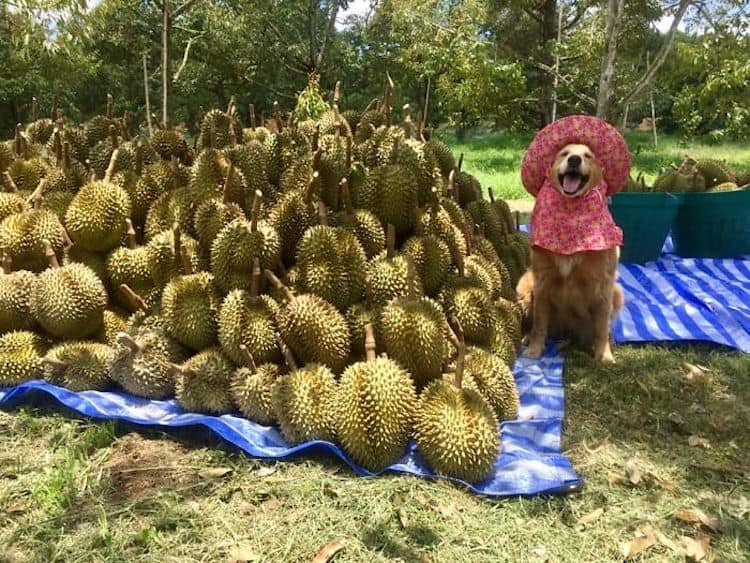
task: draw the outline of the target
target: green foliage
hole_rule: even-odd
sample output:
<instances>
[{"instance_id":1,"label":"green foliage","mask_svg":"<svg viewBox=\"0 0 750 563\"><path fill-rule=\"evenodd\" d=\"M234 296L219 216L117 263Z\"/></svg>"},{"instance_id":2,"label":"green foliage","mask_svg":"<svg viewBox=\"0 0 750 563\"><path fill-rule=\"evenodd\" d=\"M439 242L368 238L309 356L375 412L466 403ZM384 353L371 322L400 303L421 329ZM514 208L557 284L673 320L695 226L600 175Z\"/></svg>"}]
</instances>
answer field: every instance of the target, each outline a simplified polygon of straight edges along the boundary
<instances>
[{"instance_id":1,"label":"green foliage","mask_svg":"<svg viewBox=\"0 0 750 563\"><path fill-rule=\"evenodd\" d=\"M296 120L301 121L312 119L317 119L321 114L330 109L330 105L326 102L321 94L319 86L319 75L312 73L309 78L307 86L298 94L296 106L294 112L294 116Z\"/></svg>"}]
</instances>

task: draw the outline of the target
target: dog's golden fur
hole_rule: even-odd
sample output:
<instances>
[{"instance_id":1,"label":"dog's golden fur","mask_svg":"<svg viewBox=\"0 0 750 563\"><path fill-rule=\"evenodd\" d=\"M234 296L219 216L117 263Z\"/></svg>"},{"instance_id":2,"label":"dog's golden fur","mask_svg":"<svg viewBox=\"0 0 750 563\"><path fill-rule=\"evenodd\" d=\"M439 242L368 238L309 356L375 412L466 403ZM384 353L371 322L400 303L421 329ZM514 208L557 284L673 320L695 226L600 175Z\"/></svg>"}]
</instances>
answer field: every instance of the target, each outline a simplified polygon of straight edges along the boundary
<instances>
[{"instance_id":1,"label":"dog's golden fur","mask_svg":"<svg viewBox=\"0 0 750 563\"><path fill-rule=\"evenodd\" d=\"M532 247L530 268L518 282L517 291L524 317L528 343L526 355L538 358L542 353L548 336L570 339L580 346L593 348L594 357L599 361L614 362L610 344L610 323L624 303L622 289L616 282L619 248L581 252L571 255L559 255L538 247ZM568 145L559 152L550 170L550 179L555 187L566 197L579 197L602 181L602 167L586 145ZM581 182L585 182L573 196L565 192L561 185L561 178L566 174L568 158L572 155L580 157Z\"/></svg>"}]
</instances>

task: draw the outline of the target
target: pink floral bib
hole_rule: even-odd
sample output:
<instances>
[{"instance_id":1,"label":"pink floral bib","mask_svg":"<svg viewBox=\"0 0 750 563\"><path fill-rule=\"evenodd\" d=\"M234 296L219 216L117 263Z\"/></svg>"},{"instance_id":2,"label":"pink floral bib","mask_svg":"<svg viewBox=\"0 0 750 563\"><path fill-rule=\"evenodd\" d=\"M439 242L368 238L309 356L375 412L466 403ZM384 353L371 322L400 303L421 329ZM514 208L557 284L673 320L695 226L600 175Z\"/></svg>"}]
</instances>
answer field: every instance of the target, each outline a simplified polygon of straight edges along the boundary
<instances>
[{"instance_id":1,"label":"pink floral bib","mask_svg":"<svg viewBox=\"0 0 750 563\"><path fill-rule=\"evenodd\" d=\"M531 244L561 255L568 255L583 251L602 250L621 246L623 242L622 230L616 225L608 207L607 198L607 184L603 182L582 196L575 198L565 198L547 178L536 195L536 200L531 219Z\"/></svg>"}]
</instances>

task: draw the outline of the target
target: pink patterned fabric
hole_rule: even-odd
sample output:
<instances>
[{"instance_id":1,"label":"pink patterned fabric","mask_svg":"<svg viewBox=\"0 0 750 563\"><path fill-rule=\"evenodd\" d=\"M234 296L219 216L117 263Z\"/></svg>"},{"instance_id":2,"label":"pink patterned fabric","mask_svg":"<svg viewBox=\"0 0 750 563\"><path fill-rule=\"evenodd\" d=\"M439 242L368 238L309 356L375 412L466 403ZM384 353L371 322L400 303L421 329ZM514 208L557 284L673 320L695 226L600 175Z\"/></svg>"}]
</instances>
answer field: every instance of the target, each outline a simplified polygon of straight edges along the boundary
<instances>
[{"instance_id":1,"label":"pink patterned fabric","mask_svg":"<svg viewBox=\"0 0 750 563\"><path fill-rule=\"evenodd\" d=\"M531 219L531 244L548 250L557 254L568 255L583 251L602 250L621 246L623 241L623 232L615 223L608 207L607 198L608 189L605 181L578 198L565 198L554 186L548 178L536 194L536 200Z\"/></svg>"},{"instance_id":2,"label":"pink patterned fabric","mask_svg":"<svg viewBox=\"0 0 750 563\"><path fill-rule=\"evenodd\" d=\"M630 154L625 140L615 127L596 117L581 115L574 115L559 119L537 132L524 157L521 170L523 185L528 192L535 196L546 180L557 153L568 144L585 144L592 150L603 167L604 179L608 187L607 195L619 192L627 182L630 173L631 163Z\"/></svg>"}]
</instances>

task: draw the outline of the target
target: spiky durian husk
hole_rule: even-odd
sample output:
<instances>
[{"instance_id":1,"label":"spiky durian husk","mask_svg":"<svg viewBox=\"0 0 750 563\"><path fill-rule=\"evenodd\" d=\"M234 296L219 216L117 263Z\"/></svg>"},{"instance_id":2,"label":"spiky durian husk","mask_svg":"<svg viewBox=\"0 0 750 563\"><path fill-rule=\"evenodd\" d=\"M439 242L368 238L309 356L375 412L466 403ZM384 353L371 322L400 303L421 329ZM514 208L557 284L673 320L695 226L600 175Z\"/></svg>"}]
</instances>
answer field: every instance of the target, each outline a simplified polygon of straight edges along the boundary
<instances>
[{"instance_id":1,"label":"spiky durian husk","mask_svg":"<svg viewBox=\"0 0 750 563\"><path fill-rule=\"evenodd\" d=\"M111 183L103 181L98 181L86 185L78 193L68 207L65 217L65 222L69 235L74 242L85 249L95 251L107 251L117 246L125 234L126 220L130 215L131 208L129 195L122 189Z\"/></svg>"},{"instance_id":2,"label":"spiky durian husk","mask_svg":"<svg viewBox=\"0 0 750 563\"><path fill-rule=\"evenodd\" d=\"M252 231L252 226L250 221L240 218L233 221L223 228L218 234L211 248L211 268L216 277L217 285L226 292L232 289L250 289L251 275L255 258L260 258L262 268L273 269L277 267L279 260L281 243L278 232L263 221L258 221L257 231Z\"/></svg>"},{"instance_id":3,"label":"spiky durian husk","mask_svg":"<svg viewBox=\"0 0 750 563\"><path fill-rule=\"evenodd\" d=\"M220 302L215 286L215 277L206 271L200 273L182 276L174 279L167 284L162 293L161 310L168 333L186 347L198 351L210 346L217 341L217 319Z\"/></svg>"},{"instance_id":4,"label":"spiky durian husk","mask_svg":"<svg viewBox=\"0 0 750 563\"><path fill-rule=\"evenodd\" d=\"M149 267L147 247L139 247L132 249L123 247L113 250L109 255L106 262L106 270L108 279L112 288L119 288L121 284L126 284L136 293L142 296L147 294L153 290L155 286ZM116 290L115 297L122 305L127 306L128 302L120 292Z\"/></svg>"},{"instance_id":5,"label":"spiky durian husk","mask_svg":"<svg viewBox=\"0 0 750 563\"><path fill-rule=\"evenodd\" d=\"M462 232L453 222L447 211L441 207L436 210L433 206L429 212L423 215L422 220L422 226L425 234L432 235L443 241L447 246L450 252L452 262L456 264L460 263L461 257L466 254L466 241Z\"/></svg>"},{"instance_id":6,"label":"spiky durian husk","mask_svg":"<svg viewBox=\"0 0 750 563\"><path fill-rule=\"evenodd\" d=\"M36 277L33 273L21 270L7 274L0 274L0 334L16 330L27 330L32 329L35 323L31 305L31 298L36 282Z\"/></svg>"},{"instance_id":7,"label":"spiky durian husk","mask_svg":"<svg viewBox=\"0 0 750 563\"><path fill-rule=\"evenodd\" d=\"M71 264L63 267L49 269L40 274L32 294L32 309L37 322L52 336L63 339L79 339L92 335L100 328L104 309L107 303L107 293L102 282L91 269L82 264Z\"/></svg>"},{"instance_id":8,"label":"spiky durian husk","mask_svg":"<svg viewBox=\"0 0 750 563\"><path fill-rule=\"evenodd\" d=\"M146 250L149 268L156 287L162 288L172 279L183 273L181 257L175 249L174 231L170 230L165 230L153 237L146 246ZM180 236L181 246L185 249L190 260L191 267L193 271L199 270L198 243L193 239L183 234Z\"/></svg>"},{"instance_id":9,"label":"spiky durian husk","mask_svg":"<svg viewBox=\"0 0 750 563\"><path fill-rule=\"evenodd\" d=\"M506 328L501 317L494 325L488 348L494 354L504 361L508 367L512 369L515 363L517 355L517 345L512 334Z\"/></svg>"},{"instance_id":10,"label":"spiky durian husk","mask_svg":"<svg viewBox=\"0 0 750 563\"><path fill-rule=\"evenodd\" d=\"M443 352L446 340L445 335L446 319L440 306L434 301L425 297L414 299L407 297L394 300L383 308L378 322L380 338L383 348L389 356L403 366L412 376L418 387L422 387L432 380L439 377L441 373Z\"/></svg>"},{"instance_id":11,"label":"spiky durian husk","mask_svg":"<svg viewBox=\"0 0 750 563\"><path fill-rule=\"evenodd\" d=\"M194 218L194 229L203 255L210 256L211 246L223 228L236 219L244 219L245 215L241 207L234 203L227 203L218 198L211 198L199 204L196 210Z\"/></svg>"},{"instance_id":12,"label":"spiky durian husk","mask_svg":"<svg viewBox=\"0 0 750 563\"><path fill-rule=\"evenodd\" d=\"M150 145L161 158L168 161L174 156L184 164L190 164L192 160L192 152L183 136L174 130L169 129L155 130L150 140Z\"/></svg>"},{"instance_id":13,"label":"spiky durian husk","mask_svg":"<svg viewBox=\"0 0 750 563\"><path fill-rule=\"evenodd\" d=\"M50 211L45 209L31 210L8 216L0 222L0 245L10 257L16 269L23 269L38 272L43 270L49 265L43 247L42 240L49 240L58 257L62 256L62 250L64 242L62 225L56 215Z\"/></svg>"},{"instance_id":14,"label":"spiky durian husk","mask_svg":"<svg viewBox=\"0 0 750 563\"><path fill-rule=\"evenodd\" d=\"M261 296L254 298L247 292L243 290L233 290L226 297L221 306L218 319L218 339L225 354L237 365L242 365L245 361L244 352L240 349L240 345L245 345L257 363L277 362L280 358L280 354L276 341L276 327L275 316L279 309L278 304L268 296Z\"/></svg>"},{"instance_id":15,"label":"spiky durian husk","mask_svg":"<svg viewBox=\"0 0 750 563\"><path fill-rule=\"evenodd\" d=\"M503 330L508 336L513 343L517 346L521 343L522 336L521 323L521 310L517 302L502 298L500 298L495 301L494 309L501 324Z\"/></svg>"},{"instance_id":16,"label":"spiky durian husk","mask_svg":"<svg viewBox=\"0 0 750 563\"><path fill-rule=\"evenodd\" d=\"M200 125L200 131L197 142L197 147L199 151L207 148L213 148L220 149L242 139L243 133L241 127L235 119L227 113L217 109L210 109L204 116Z\"/></svg>"},{"instance_id":17,"label":"spiky durian husk","mask_svg":"<svg viewBox=\"0 0 750 563\"><path fill-rule=\"evenodd\" d=\"M190 412L202 412L216 414L225 414L233 411L233 403L229 387L234 368L231 363L218 348L209 348L188 359L181 367L183 371L178 372L175 378L175 392L177 402L186 410Z\"/></svg>"},{"instance_id":18,"label":"spiky durian husk","mask_svg":"<svg viewBox=\"0 0 750 563\"><path fill-rule=\"evenodd\" d=\"M376 256L384 249L385 243L385 233L382 225L379 219L371 212L363 209L356 209L353 214L342 212L334 214L331 218L331 225L343 228L353 232L363 249L368 260Z\"/></svg>"},{"instance_id":19,"label":"spiky durian husk","mask_svg":"<svg viewBox=\"0 0 750 563\"><path fill-rule=\"evenodd\" d=\"M110 376L130 394L152 399L162 399L174 394L175 379L172 368L172 362L177 361L169 353L170 347L168 341L157 331L145 330L133 337L139 347L138 351L131 350L127 345L118 344L110 366Z\"/></svg>"},{"instance_id":20,"label":"spiky durian husk","mask_svg":"<svg viewBox=\"0 0 750 563\"><path fill-rule=\"evenodd\" d=\"M702 159L695 162L695 166L697 170L705 180L705 187L710 188L722 183L735 181L736 173L726 162L715 159Z\"/></svg>"},{"instance_id":21,"label":"spiky durian husk","mask_svg":"<svg viewBox=\"0 0 750 563\"><path fill-rule=\"evenodd\" d=\"M278 364L266 363L258 366L255 372L248 367L239 368L233 373L230 384L230 390L234 403L242 414L249 419L264 425L274 424L276 420L272 402L272 396L273 388L280 374Z\"/></svg>"},{"instance_id":22,"label":"spiky durian husk","mask_svg":"<svg viewBox=\"0 0 750 563\"><path fill-rule=\"evenodd\" d=\"M424 144L424 152L431 154L438 164L441 173L444 178L447 179L450 173L456 166L456 162L453 153L449 147L441 141L435 139L431 139Z\"/></svg>"},{"instance_id":23,"label":"spiky durian husk","mask_svg":"<svg viewBox=\"0 0 750 563\"><path fill-rule=\"evenodd\" d=\"M114 349L105 344L93 342L70 342L56 346L47 352L46 358L67 364L67 368L60 370L48 364L45 365L45 379L52 384L61 385L73 391L83 391L92 390L103 391L108 389L113 383L109 375L109 366L114 357Z\"/></svg>"},{"instance_id":24,"label":"spiky durian husk","mask_svg":"<svg viewBox=\"0 0 750 563\"><path fill-rule=\"evenodd\" d=\"M118 333L127 331L128 325L126 313L115 309L105 309L103 316L102 326L95 336L97 341L108 345L114 348L117 343L116 338Z\"/></svg>"},{"instance_id":25,"label":"spiky durian husk","mask_svg":"<svg viewBox=\"0 0 750 563\"><path fill-rule=\"evenodd\" d=\"M435 472L460 479L470 483L475 483L488 477L492 472L495 461L500 451L498 422L492 409L480 394L470 389L459 389L443 379L431 383L421 394L415 414L415 436L418 448L428 464Z\"/></svg>"},{"instance_id":26,"label":"spiky durian husk","mask_svg":"<svg viewBox=\"0 0 750 563\"><path fill-rule=\"evenodd\" d=\"M0 337L0 387L12 386L30 380L43 378L43 370L42 357L46 348L45 343L40 336L32 332L20 330L6 333Z\"/></svg>"},{"instance_id":27,"label":"spiky durian husk","mask_svg":"<svg viewBox=\"0 0 750 563\"><path fill-rule=\"evenodd\" d=\"M481 345L486 345L491 337L494 320L492 313L492 300L489 293L472 280L466 278L454 277L446 283L440 295L440 300L448 317L456 319L462 327L467 341Z\"/></svg>"},{"instance_id":28,"label":"spiky durian husk","mask_svg":"<svg viewBox=\"0 0 750 563\"><path fill-rule=\"evenodd\" d=\"M345 317L349 330L351 341L351 353L350 358L353 362L364 358L365 348L365 327L368 323L375 325L381 309L370 309L363 303L358 303L350 307L347 311ZM380 352L382 351L379 346L375 351Z\"/></svg>"},{"instance_id":29,"label":"spiky durian husk","mask_svg":"<svg viewBox=\"0 0 750 563\"><path fill-rule=\"evenodd\" d=\"M266 148L260 141L254 140L242 145L226 148L224 152L227 157L241 172L247 185L247 201L242 204L247 209L251 209L251 203L250 199L256 190L260 190L267 197L271 197L275 195L268 178L268 153Z\"/></svg>"},{"instance_id":30,"label":"spiky durian husk","mask_svg":"<svg viewBox=\"0 0 750 563\"><path fill-rule=\"evenodd\" d=\"M116 125L112 119L102 115L96 115L86 122L84 132L86 144L91 147L108 138L110 129L110 125Z\"/></svg>"},{"instance_id":31,"label":"spiky durian husk","mask_svg":"<svg viewBox=\"0 0 750 563\"><path fill-rule=\"evenodd\" d=\"M131 187L127 188L131 201L131 217L136 224L141 225L145 223L148 212L155 201L162 195L187 185L187 175L183 168L173 166L163 161L158 161L144 168L143 173Z\"/></svg>"},{"instance_id":32,"label":"spiky durian husk","mask_svg":"<svg viewBox=\"0 0 750 563\"><path fill-rule=\"evenodd\" d=\"M306 294L295 298L280 309L277 315L277 324L282 337L300 361L307 363L319 363L327 366L336 373L340 372L345 365L350 349L350 336L345 318L334 306L317 296Z\"/></svg>"},{"instance_id":33,"label":"spiky durian husk","mask_svg":"<svg viewBox=\"0 0 750 563\"><path fill-rule=\"evenodd\" d=\"M282 433L287 443L291 445L310 440L332 440L335 431L334 408L336 385L333 373L326 366L313 363L277 379L272 392L272 405Z\"/></svg>"},{"instance_id":34,"label":"spiky durian husk","mask_svg":"<svg viewBox=\"0 0 750 563\"><path fill-rule=\"evenodd\" d=\"M366 261L363 249L351 231L319 224L307 230L299 244L297 252L297 264L299 271L299 286L302 292L317 294L341 310L361 300L364 289Z\"/></svg>"},{"instance_id":35,"label":"spiky durian husk","mask_svg":"<svg viewBox=\"0 0 750 563\"><path fill-rule=\"evenodd\" d=\"M310 146L306 136L294 128L287 128L280 132L272 134L267 138L265 145L268 152L268 173L269 181L278 186L282 172L288 168L294 162L302 158L309 158L310 152Z\"/></svg>"},{"instance_id":36,"label":"spiky durian husk","mask_svg":"<svg viewBox=\"0 0 750 563\"><path fill-rule=\"evenodd\" d=\"M194 206L189 188L184 187L163 194L154 201L147 212L145 224L145 233L146 239L151 239L158 233L171 228L176 221L183 233L192 233L193 225L193 216Z\"/></svg>"},{"instance_id":37,"label":"spiky durian husk","mask_svg":"<svg viewBox=\"0 0 750 563\"><path fill-rule=\"evenodd\" d=\"M413 172L399 165L387 165L372 169L365 182L357 194L358 206L372 211L384 225L393 224L399 237L406 236L413 230L417 205L418 187L416 179Z\"/></svg>"},{"instance_id":38,"label":"spiky durian husk","mask_svg":"<svg viewBox=\"0 0 750 563\"><path fill-rule=\"evenodd\" d=\"M503 218L498 214L497 209L493 204L485 200L479 200L469 202L467 209L472 219L474 224L482 226L486 237L496 247L502 244L504 236L508 231L507 226Z\"/></svg>"},{"instance_id":39,"label":"spiky durian husk","mask_svg":"<svg viewBox=\"0 0 750 563\"><path fill-rule=\"evenodd\" d=\"M395 362L384 356L371 361L352 364L343 373L337 386L335 398L335 422L336 434L346 451L355 461L371 471L379 471L398 460L403 454L410 435L416 399L414 385L408 373Z\"/></svg>"},{"instance_id":40,"label":"spiky durian husk","mask_svg":"<svg viewBox=\"0 0 750 563\"><path fill-rule=\"evenodd\" d=\"M450 251L447 245L437 237L430 235L409 238L404 244L402 250L412 261L422 283L425 294L432 297L437 295L447 276L451 263Z\"/></svg>"},{"instance_id":41,"label":"spiky durian husk","mask_svg":"<svg viewBox=\"0 0 750 563\"><path fill-rule=\"evenodd\" d=\"M7 171L12 178L18 190L27 191L35 190L40 180L47 174L47 168L43 161L37 158L25 160L21 158L17 158L9 164Z\"/></svg>"},{"instance_id":42,"label":"spiky durian husk","mask_svg":"<svg viewBox=\"0 0 750 563\"><path fill-rule=\"evenodd\" d=\"M518 392L511 369L500 358L481 348L469 347L466 354L464 378L472 383L465 386L475 389L487 402L493 410L499 421L511 420L517 417L520 406Z\"/></svg>"},{"instance_id":43,"label":"spiky durian husk","mask_svg":"<svg viewBox=\"0 0 750 563\"><path fill-rule=\"evenodd\" d=\"M26 135L31 143L46 144L52 135L55 127L51 119L47 118L42 118L28 124L26 128Z\"/></svg>"},{"instance_id":44,"label":"spiky durian husk","mask_svg":"<svg viewBox=\"0 0 750 563\"><path fill-rule=\"evenodd\" d=\"M404 296L409 292L408 274L408 265L407 258L403 256L395 256L389 259L384 251L378 256L371 260L367 265L365 280L365 294L369 305L374 308L384 306L393 299ZM412 290L415 295L422 294L422 288L419 279L415 277L412 281L414 286Z\"/></svg>"},{"instance_id":45,"label":"spiky durian husk","mask_svg":"<svg viewBox=\"0 0 750 563\"><path fill-rule=\"evenodd\" d=\"M0 192L0 221L11 215L25 211L29 209L29 206L21 196L15 193Z\"/></svg>"},{"instance_id":46,"label":"spiky durian husk","mask_svg":"<svg viewBox=\"0 0 750 563\"><path fill-rule=\"evenodd\" d=\"M297 245L308 228L315 224L315 214L309 203L305 201L303 194L297 190L283 194L270 210L268 217L268 224L279 233L281 244L281 257L286 264L291 264L295 261Z\"/></svg>"}]
</instances>

